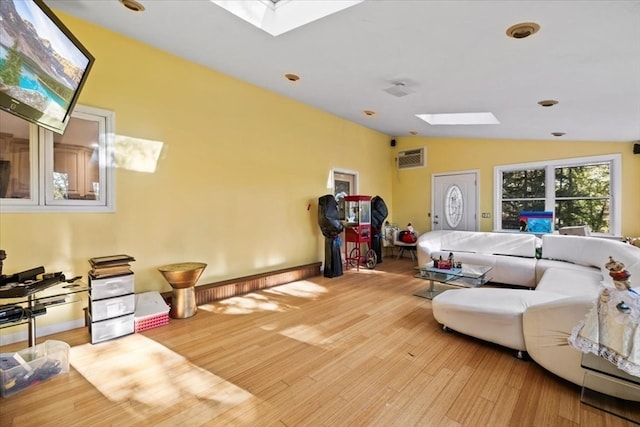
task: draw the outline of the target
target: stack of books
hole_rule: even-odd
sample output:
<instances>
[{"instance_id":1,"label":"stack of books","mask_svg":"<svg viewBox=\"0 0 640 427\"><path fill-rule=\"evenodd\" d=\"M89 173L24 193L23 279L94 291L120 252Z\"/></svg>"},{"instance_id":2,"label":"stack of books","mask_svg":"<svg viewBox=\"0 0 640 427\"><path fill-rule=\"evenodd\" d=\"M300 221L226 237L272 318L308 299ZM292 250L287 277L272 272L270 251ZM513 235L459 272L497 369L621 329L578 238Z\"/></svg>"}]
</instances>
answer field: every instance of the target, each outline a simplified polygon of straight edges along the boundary
<instances>
[{"instance_id":1,"label":"stack of books","mask_svg":"<svg viewBox=\"0 0 640 427\"><path fill-rule=\"evenodd\" d=\"M89 260L92 268L88 273L95 279L130 274L134 274L131 270L131 262L135 261L135 259L128 255L120 254L122 255L114 255L91 258Z\"/></svg>"}]
</instances>

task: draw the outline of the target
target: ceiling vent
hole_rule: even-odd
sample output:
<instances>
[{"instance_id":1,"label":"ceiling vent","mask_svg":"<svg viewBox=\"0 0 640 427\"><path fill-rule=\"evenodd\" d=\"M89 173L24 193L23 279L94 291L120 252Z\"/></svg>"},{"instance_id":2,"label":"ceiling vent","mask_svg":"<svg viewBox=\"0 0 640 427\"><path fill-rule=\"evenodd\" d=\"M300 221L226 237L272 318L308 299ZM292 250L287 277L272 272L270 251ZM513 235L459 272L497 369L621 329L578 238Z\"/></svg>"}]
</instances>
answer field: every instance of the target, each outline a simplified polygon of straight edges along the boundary
<instances>
[{"instance_id":1,"label":"ceiling vent","mask_svg":"<svg viewBox=\"0 0 640 427\"><path fill-rule=\"evenodd\" d=\"M398 169L406 169L413 168L424 167L426 163L425 158L425 147L420 148L400 151L399 150L397 160L397 165Z\"/></svg>"},{"instance_id":2,"label":"ceiling vent","mask_svg":"<svg viewBox=\"0 0 640 427\"><path fill-rule=\"evenodd\" d=\"M410 93L406 87L406 84L402 82L397 82L393 86L386 89L384 89L384 91L396 97L402 97L410 94Z\"/></svg>"}]
</instances>

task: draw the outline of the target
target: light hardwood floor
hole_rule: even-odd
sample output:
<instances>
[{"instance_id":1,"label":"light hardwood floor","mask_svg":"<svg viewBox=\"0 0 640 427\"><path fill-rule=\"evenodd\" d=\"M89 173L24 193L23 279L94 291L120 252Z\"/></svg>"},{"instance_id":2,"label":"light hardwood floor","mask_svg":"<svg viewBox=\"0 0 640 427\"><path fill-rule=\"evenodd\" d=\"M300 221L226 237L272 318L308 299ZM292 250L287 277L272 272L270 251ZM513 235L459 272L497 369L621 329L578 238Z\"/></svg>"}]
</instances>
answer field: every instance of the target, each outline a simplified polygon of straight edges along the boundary
<instances>
[{"instance_id":1,"label":"light hardwood floor","mask_svg":"<svg viewBox=\"0 0 640 427\"><path fill-rule=\"evenodd\" d=\"M203 306L193 318L173 320L168 325L112 341L91 346L86 328L42 338L66 341L72 346L70 372L0 400L0 426L147 426L152 425L185 426L631 426L635 424L580 403L580 388L552 375L532 362L515 359L513 351L443 330L432 317L431 301L411 295L416 291L427 287L427 282L414 278L412 261L387 258L373 270L350 270L338 278L319 277ZM0 348L3 353L25 347L24 342Z\"/></svg>"}]
</instances>

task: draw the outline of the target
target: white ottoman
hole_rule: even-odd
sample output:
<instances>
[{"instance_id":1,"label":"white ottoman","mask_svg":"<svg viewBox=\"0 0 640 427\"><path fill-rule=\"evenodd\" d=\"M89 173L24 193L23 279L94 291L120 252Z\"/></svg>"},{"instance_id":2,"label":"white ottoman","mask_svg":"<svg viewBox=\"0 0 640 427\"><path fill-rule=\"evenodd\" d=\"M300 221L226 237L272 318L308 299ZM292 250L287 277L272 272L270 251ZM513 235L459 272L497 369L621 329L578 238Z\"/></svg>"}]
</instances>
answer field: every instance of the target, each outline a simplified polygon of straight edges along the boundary
<instances>
[{"instance_id":1,"label":"white ottoman","mask_svg":"<svg viewBox=\"0 0 640 427\"><path fill-rule=\"evenodd\" d=\"M527 307L562 298L562 295L550 292L519 289L489 288L465 288L448 290L436 296L432 302L432 310L435 319L445 327L467 335L487 341L513 349L518 350L518 357L521 357L521 352L526 350L523 331L522 316Z\"/></svg>"}]
</instances>

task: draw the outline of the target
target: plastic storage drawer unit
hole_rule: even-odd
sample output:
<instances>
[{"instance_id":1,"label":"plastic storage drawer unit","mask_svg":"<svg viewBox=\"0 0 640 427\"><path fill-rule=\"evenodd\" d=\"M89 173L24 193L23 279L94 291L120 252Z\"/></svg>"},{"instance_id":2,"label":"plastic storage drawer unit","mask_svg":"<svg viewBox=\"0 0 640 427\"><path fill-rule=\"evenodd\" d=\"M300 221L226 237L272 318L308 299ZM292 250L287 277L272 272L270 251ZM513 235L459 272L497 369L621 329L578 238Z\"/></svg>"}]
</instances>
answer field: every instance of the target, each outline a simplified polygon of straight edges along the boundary
<instances>
[{"instance_id":1,"label":"plastic storage drawer unit","mask_svg":"<svg viewBox=\"0 0 640 427\"><path fill-rule=\"evenodd\" d=\"M97 300L130 294L134 293L134 273L125 275L109 277L100 279L93 278L89 275L90 292L92 300Z\"/></svg>"},{"instance_id":2,"label":"plastic storage drawer unit","mask_svg":"<svg viewBox=\"0 0 640 427\"><path fill-rule=\"evenodd\" d=\"M134 333L134 315L132 314L95 322L91 318L90 313L89 315L91 321L90 325L91 343L94 344L127 335Z\"/></svg>"},{"instance_id":3,"label":"plastic storage drawer unit","mask_svg":"<svg viewBox=\"0 0 640 427\"><path fill-rule=\"evenodd\" d=\"M128 295L121 296L100 300L89 300L90 313L94 322L129 314L134 313L135 307L135 294L130 294Z\"/></svg>"}]
</instances>

